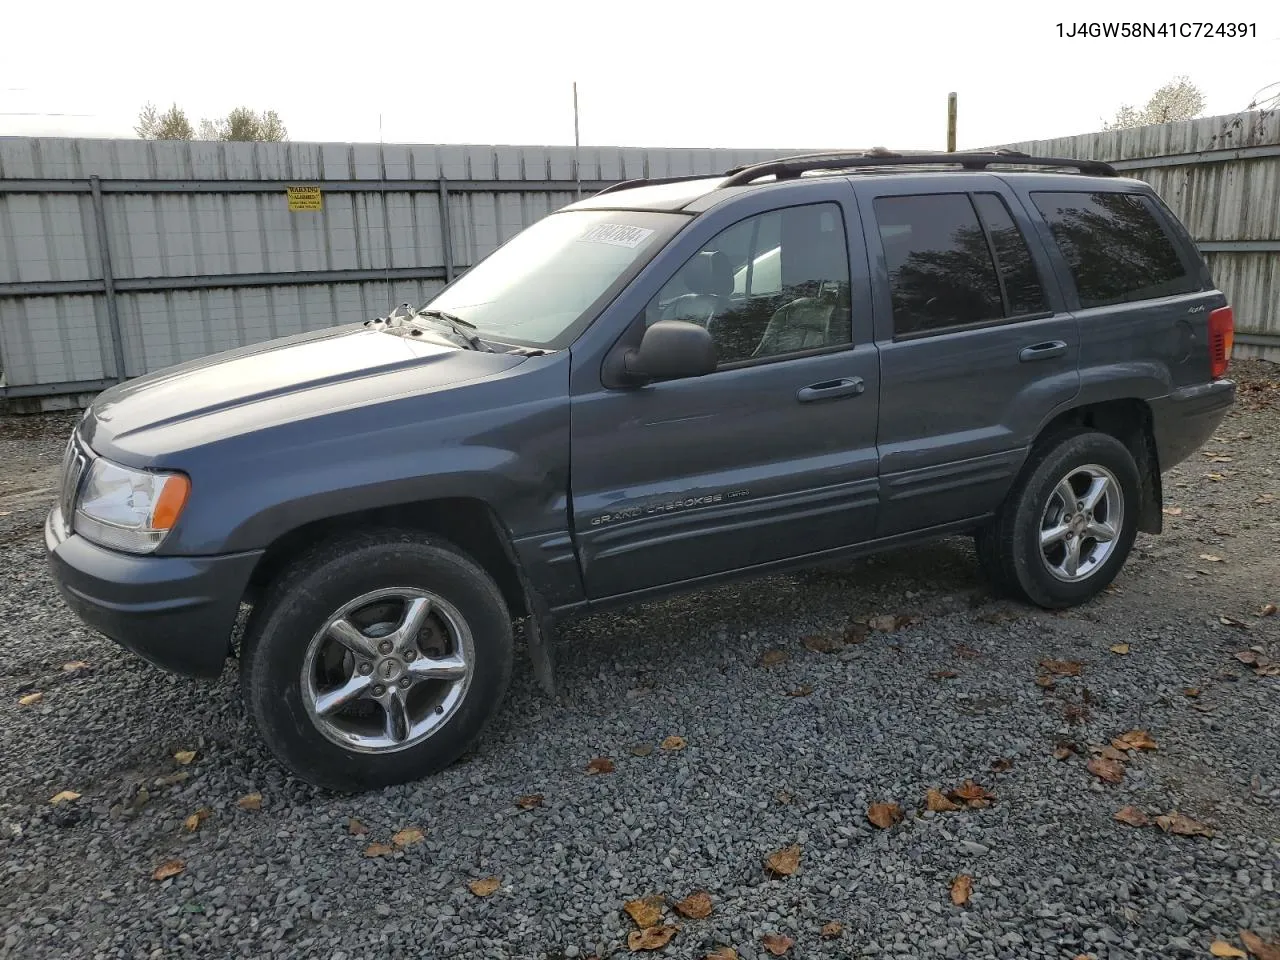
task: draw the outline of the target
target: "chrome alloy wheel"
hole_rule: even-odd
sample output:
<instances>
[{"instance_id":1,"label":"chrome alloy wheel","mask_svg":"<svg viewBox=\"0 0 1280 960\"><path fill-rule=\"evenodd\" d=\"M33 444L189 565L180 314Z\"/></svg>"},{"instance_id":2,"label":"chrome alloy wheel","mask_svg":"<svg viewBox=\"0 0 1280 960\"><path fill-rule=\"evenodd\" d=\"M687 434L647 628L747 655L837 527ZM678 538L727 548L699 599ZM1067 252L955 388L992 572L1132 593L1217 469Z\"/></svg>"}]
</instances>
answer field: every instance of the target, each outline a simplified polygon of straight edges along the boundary
<instances>
[{"instance_id":1,"label":"chrome alloy wheel","mask_svg":"<svg viewBox=\"0 0 1280 960\"><path fill-rule=\"evenodd\" d=\"M369 753L390 753L418 745L446 724L464 700L474 674L474 644L470 628L457 608L436 594L418 588L395 587L362 594L336 611L313 637L304 657L301 675L303 701L310 719L324 736L348 750Z\"/></svg>"},{"instance_id":2,"label":"chrome alloy wheel","mask_svg":"<svg viewBox=\"0 0 1280 960\"><path fill-rule=\"evenodd\" d=\"M1060 581L1078 582L1086 579L1105 563L1115 548L1124 520L1123 492L1112 471L1097 464L1088 464L1074 468L1054 487L1041 518L1039 533L1042 558L1049 572Z\"/></svg>"}]
</instances>

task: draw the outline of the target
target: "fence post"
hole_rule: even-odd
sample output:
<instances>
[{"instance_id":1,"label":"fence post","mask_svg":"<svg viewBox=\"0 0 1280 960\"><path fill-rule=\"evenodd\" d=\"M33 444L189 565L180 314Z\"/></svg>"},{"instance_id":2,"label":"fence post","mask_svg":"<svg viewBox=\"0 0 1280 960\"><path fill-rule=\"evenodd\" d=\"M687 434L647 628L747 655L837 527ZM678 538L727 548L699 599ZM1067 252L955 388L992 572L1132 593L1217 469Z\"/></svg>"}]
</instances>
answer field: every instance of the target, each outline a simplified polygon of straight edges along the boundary
<instances>
[{"instance_id":1,"label":"fence post","mask_svg":"<svg viewBox=\"0 0 1280 960\"><path fill-rule=\"evenodd\" d=\"M452 244L448 186L446 177L440 176L438 190L445 274L446 284L454 279L454 268Z\"/></svg>"},{"instance_id":2,"label":"fence post","mask_svg":"<svg viewBox=\"0 0 1280 960\"><path fill-rule=\"evenodd\" d=\"M100 177L94 174L90 179L93 208L98 237L98 243L111 343L115 367L115 379L119 382L126 378L125 358L115 290L108 231Z\"/></svg>"}]
</instances>

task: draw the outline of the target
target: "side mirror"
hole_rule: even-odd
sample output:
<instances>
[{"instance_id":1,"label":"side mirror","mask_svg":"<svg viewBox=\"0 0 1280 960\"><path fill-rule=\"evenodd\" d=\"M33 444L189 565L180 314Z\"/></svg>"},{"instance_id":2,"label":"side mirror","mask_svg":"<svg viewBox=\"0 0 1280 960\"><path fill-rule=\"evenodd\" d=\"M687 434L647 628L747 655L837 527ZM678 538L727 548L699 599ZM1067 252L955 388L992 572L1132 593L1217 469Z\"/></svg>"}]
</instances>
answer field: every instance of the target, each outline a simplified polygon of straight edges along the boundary
<instances>
[{"instance_id":1,"label":"side mirror","mask_svg":"<svg viewBox=\"0 0 1280 960\"><path fill-rule=\"evenodd\" d=\"M704 327L692 322L676 320L661 320L646 329L638 348L629 349L622 355L622 368L627 378L635 382L675 379L705 375L715 370L717 363L717 350L711 335Z\"/></svg>"}]
</instances>

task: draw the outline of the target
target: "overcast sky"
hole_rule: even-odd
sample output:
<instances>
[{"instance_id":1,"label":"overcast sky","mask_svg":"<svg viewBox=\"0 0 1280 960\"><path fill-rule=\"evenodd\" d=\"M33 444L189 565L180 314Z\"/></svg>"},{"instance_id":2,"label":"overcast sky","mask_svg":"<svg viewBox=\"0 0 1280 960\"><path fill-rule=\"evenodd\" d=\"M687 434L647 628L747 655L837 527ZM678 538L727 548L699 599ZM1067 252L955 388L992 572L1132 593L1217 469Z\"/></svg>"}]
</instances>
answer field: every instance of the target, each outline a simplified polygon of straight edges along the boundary
<instances>
[{"instance_id":1,"label":"overcast sky","mask_svg":"<svg viewBox=\"0 0 1280 960\"><path fill-rule=\"evenodd\" d=\"M559 144L573 143L572 80L579 82L582 143L598 145L745 147L944 147L946 93L959 93L959 149L1093 131L1125 101L1140 106L1161 83L1186 72L1208 95L1207 114L1239 112L1260 87L1280 80L1280 4L1273 0L1033 3L806 3L643 0L639 3L379 0L325 7L243 0L87 3L82 0L11 1L0 20L0 135L129 136L144 101L182 104L194 124L241 104L278 111L294 141L378 141L389 142ZM1256 24L1257 39L1059 39L1059 21L1192 21L1218 16Z\"/></svg>"}]
</instances>

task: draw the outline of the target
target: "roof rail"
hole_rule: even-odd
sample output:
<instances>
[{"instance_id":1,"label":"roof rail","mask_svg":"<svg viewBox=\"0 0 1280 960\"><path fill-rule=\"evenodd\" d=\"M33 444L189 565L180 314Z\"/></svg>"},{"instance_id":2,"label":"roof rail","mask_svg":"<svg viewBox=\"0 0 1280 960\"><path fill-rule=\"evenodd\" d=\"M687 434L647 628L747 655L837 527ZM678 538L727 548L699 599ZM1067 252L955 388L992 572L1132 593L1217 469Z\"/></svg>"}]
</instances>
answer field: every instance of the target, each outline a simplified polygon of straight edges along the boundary
<instances>
[{"instance_id":1,"label":"roof rail","mask_svg":"<svg viewBox=\"0 0 1280 960\"><path fill-rule=\"evenodd\" d=\"M720 184L721 188L744 185L773 174L778 180L793 179L808 171L849 169L860 167L937 165L959 165L965 170L982 170L993 164L1076 168L1081 174L1111 176L1118 176L1116 169L1103 161L1034 156L1014 150L1001 150L982 152L918 153L904 154L878 149L861 153L840 154L836 153L806 155L777 159L735 168L726 173L728 179Z\"/></svg>"},{"instance_id":2,"label":"roof rail","mask_svg":"<svg viewBox=\"0 0 1280 960\"><path fill-rule=\"evenodd\" d=\"M704 179L713 179L724 174L704 173L655 178L640 178L622 181L608 186L592 195L597 196L620 190L635 188L635 187L673 183Z\"/></svg>"}]
</instances>

